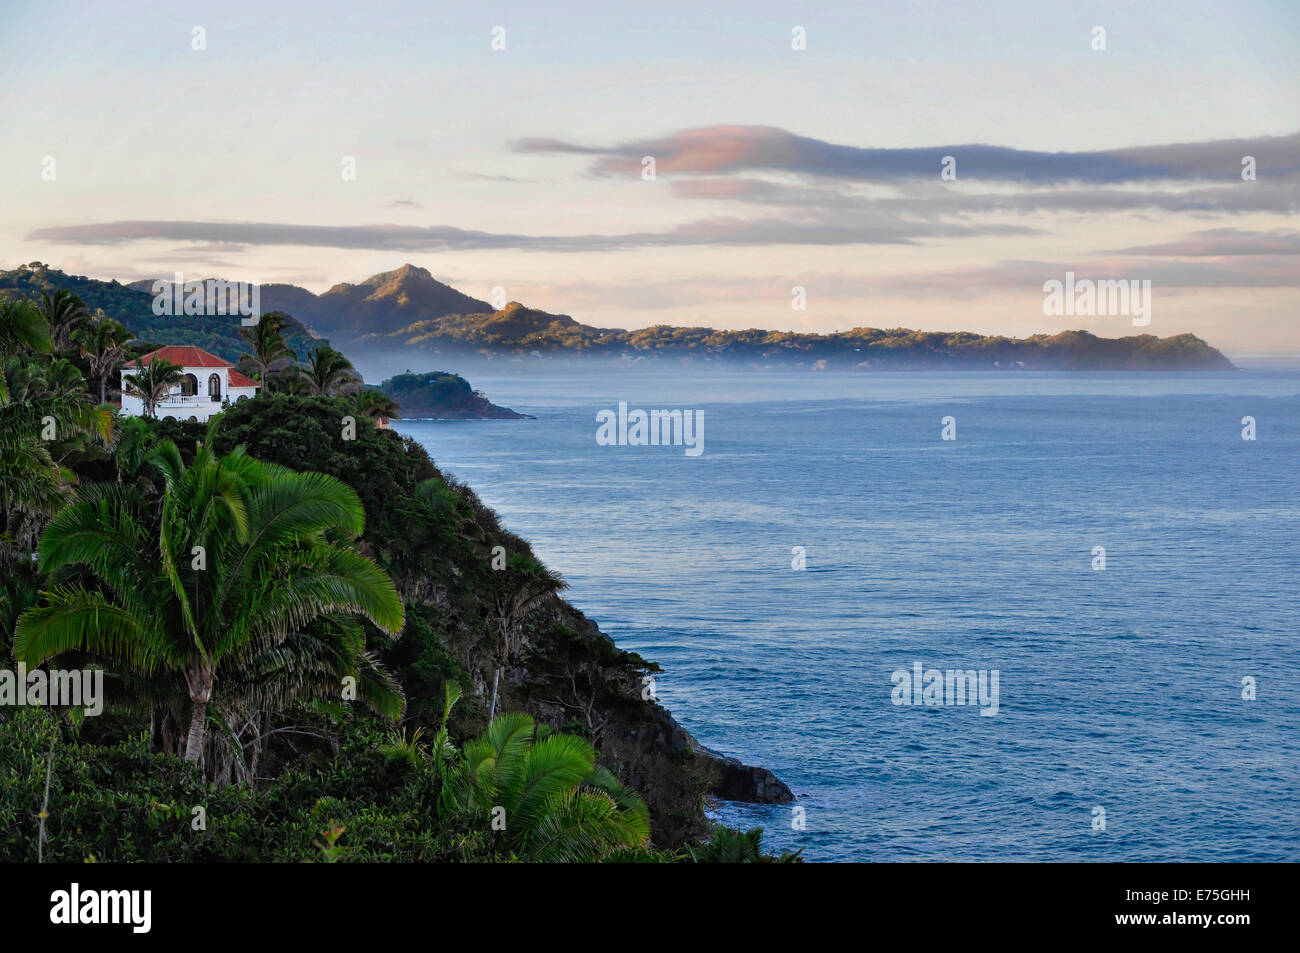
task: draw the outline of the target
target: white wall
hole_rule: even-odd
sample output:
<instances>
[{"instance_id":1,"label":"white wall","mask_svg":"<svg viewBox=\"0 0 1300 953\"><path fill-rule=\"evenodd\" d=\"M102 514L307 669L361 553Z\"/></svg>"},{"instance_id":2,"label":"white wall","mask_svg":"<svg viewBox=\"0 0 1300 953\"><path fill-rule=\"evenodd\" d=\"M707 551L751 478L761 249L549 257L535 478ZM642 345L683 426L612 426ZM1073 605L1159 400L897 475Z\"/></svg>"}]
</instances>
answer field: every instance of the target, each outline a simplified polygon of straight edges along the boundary
<instances>
[{"instance_id":1,"label":"white wall","mask_svg":"<svg viewBox=\"0 0 1300 953\"><path fill-rule=\"evenodd\" d=\"M192 416L204 423L212 416L221 411L223 402L235 402L241 396L254 397L257 389L253 387L229 387L229 368L193 367L182 367L182 373L193 375L197 382L196 396L198 400L183 404L177 403L169 406L167 399L157 406L155 412L157 417L187 420ZM135 369L123 368L122 373L122 414L130 416L144 416L144 408L142 399L127 393L124 382L127 375L133 373ZM208 378L214 373L220 378L221 398L218 402L208 399ZM181 389L177 387L170 392L169 399L179 400Z\"/></svg>"}]
</instances>

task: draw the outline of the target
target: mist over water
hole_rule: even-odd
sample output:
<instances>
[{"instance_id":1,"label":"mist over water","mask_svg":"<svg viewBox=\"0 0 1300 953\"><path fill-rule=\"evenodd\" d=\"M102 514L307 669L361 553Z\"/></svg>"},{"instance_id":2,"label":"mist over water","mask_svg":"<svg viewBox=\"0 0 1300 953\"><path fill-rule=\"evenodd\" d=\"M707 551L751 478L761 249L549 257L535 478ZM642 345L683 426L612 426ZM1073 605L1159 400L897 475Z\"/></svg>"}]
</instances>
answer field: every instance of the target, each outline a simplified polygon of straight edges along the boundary
<instances>
[{"instance_id":1,"label":"mist over water","mask_svg":"<svg viewBox=\"0 0 1300 953\"><path fill-rule=\"evenodd\" d=\"M817 860L1294 860L1300 852L1300 706L1291 683L1300 666L1296 616L1300 539L1300 371L1171 374L707 372L691 368L526 375L507 365L499 374L466 373L476 390L537 420L397 423L444 467L466 482L572 584L569 598L618 642L663 665L658 697L703 744L775 771L798 794L808 829L792 832L790 807L723 804L719 817L736 826L764 825L769 846L797 847ZM597 446L596 414L623 401L635 408L701 409L706 425L703 455L688 458L679 447ZM902 707L891 702L891 672L919 662L927 668L1000 671L999 714L982 718L977 707ZM944 416L956 418L956 441L939 439ZM1258 440L1243 442L1241 419L1257 420ZM1246 675L1258 680L1258 700L1241 698ZM1094 546L1106 547L1106 570L1092 569ZM806 550L806 570L790 568L796 545ZM1105 810L1106 830L1092 830L1096 807Z\"/></svg>"}]
</instances>

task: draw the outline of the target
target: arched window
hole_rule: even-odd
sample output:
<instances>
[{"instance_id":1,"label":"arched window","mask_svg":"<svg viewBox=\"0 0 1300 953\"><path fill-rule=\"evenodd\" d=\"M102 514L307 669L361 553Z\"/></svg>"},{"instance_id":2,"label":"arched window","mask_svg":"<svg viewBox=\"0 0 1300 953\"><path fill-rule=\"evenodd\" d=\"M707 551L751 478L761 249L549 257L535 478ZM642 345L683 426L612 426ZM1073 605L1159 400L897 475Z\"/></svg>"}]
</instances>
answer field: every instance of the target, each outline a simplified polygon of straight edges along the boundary
<instances>
[{"instance_id":1,"label":"arched window","mask_svg":"<svg viewBox=\"0 0 1300 953\"><path fill-rule=\"evenodd\" d=\"M181 392L182 396L193 396L197 394L198 383L195 375L186 372L181 385Z\"/></svg>"},{"instance_id":2,"label":"arched window","mask_svg":"<svg viewBox=\"0 0 1300 953\"><path fill-rule=\"evenodd\" d=\"M208 395L211 400L218 401L221 399L221 382L219 374L212 373L208 380Z\"/></svg>"}]
</instances>

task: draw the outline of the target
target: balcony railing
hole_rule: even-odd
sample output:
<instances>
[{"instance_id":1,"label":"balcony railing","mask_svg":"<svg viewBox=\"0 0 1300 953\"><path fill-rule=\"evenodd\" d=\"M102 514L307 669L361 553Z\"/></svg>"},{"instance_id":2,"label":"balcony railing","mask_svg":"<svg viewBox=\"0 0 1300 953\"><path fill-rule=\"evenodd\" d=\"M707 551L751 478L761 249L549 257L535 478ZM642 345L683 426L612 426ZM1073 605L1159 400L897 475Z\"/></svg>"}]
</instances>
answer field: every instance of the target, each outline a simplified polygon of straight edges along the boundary
<instances>
[{"instance_id":1,"label":"balcony railing","mask_svg":"<svg viewBox=\"0 0 1300 953\"><path fill-rule=\"evenodd\" d=\"M162 407L194 407L220 403L222 398L205 395L188 395L172 394L165 397L157 406Z\"/></svg>"}]
</instances>

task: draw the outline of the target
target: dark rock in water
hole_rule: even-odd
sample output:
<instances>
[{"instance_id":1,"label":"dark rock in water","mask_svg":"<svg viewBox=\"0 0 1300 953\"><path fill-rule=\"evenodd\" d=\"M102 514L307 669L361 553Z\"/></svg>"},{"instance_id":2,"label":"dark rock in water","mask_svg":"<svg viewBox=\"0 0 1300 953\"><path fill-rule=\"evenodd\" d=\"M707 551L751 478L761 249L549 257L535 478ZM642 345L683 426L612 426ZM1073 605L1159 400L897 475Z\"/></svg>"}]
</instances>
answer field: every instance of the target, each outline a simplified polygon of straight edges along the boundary
<instances>
[{"instance_id":1,"label":"dark rock in water","mask_svg":"<svg viewBox=\"0 0 1300 953\"><path fill-rule=\"evenodd\" d=\"M747 765L735 758L723 756L699 745L699 751L712 760L710 793L721 799L748 803L777 804L791 803L796 799L789 787L766 768Z\"/></svg>"}]
</instances>

